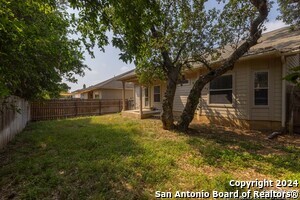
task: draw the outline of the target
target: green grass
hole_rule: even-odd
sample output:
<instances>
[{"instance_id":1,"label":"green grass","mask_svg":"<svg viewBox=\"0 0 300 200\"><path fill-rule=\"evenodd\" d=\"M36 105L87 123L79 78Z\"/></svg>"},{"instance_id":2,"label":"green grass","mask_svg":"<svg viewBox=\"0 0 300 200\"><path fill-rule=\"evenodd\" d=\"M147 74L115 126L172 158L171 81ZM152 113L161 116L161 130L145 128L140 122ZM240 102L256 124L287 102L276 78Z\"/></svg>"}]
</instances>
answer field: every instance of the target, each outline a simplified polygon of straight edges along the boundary
<instances>
[{"instance_id":1,"label":"green grass","mask_svg":"<svg viewBox=\"0 0 300 200\"><path fill-rule=\"evenodd\" d=\"M119 114L32 123L8 145L5 149L0 151L0 199L14 198L21 199L154 199L155 191L196 191L207 190L232 191L236 189L229 186L228 182L232 179L242 180L269 179L300 179L300 149L299 137L292 138L288 136L277 140L268 141L264 139L266 135L262 133L243 132L235 130L229 130L217 127L197 126L187 134L173 132L162 130L159 120L138 120L122 118Z\"/></svg>"}]
</instances>

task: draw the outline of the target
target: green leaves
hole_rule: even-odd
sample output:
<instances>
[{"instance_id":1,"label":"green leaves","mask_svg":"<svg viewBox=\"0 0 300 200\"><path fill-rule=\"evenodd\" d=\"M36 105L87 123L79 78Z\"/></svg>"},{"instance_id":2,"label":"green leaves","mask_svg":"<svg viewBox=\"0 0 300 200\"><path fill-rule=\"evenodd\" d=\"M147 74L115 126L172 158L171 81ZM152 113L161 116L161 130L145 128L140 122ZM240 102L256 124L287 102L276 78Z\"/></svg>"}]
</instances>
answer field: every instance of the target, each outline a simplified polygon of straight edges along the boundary
<instances>
[{"instance_id":1,"label":"green leaves","mask_svg":"<svg viewBox=\"0 0 300 200\"><path fill-rule=\"evenodd\" d=\"M81 62L84 58L79 42L68 38L68 35L72 32L69 28L69 19L62 5L57 4L56 0L34 0L28 1L16 0L8 2L4 0L0 0L0 82L0 98L9 94L16 95L27 99L42 98L46 96L53 97L57 96L62 89L66 89L64 84L62 88L62 78L74 82L77 80L72 76L75 74L83 75L83 70L87 67Z\"/></svg>"},{"instance_id":2,"label":"green leaves","mask_svg":"<svg viewBox=\"0 0 300 200\"><path fill-rule=\"evenodd\" d=\"M295 29L300 28L300 3L299 1L291 0L278 0L280 8L281 14L278 18L284 21L285 23L290 24L292 29ZM291 70L294 71L285 77L283 78L293 83L300 87L300 67L296 67Z\"/></svg>"},{"instance_id":3,"label":"green leaves","mask_svg":"<svg viewBox=\"0 0 300 200\"><path fill-rule=\"evenodd\" d=\"M300 2L296 0L278 0L279 6L280 7L279 10L281 11L281 15L278 18L282 20L286 23L292 25L292 28L299 28L300 26Z\"/></svg>"},{"instance_id":4,"label":"green leaves","mask_svg":"<svg viewBox=\"0 0 300 200\"><path fill-rule=\"evenodd\" d=\"M300 87L300 66L296 67L293 67L291 70L292 72L283 78L286 80L291 82L297 86Z\"/></svg>"}]
</instances>

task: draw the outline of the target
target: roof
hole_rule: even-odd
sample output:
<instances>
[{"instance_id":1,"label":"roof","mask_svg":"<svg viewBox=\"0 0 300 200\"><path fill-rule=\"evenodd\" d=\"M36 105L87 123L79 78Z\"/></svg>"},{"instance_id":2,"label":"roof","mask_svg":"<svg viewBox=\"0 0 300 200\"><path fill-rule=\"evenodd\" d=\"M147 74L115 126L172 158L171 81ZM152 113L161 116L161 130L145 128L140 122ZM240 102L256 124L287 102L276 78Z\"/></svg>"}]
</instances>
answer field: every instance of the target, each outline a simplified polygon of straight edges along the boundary
<instances>
[{"instance_id":1,"label":"roof","mask_svg":"<svg viewBox=\"0 0 300 200\"><path fill-rule=\"evenodd\" d=\"M295 51L300 50L300 30L291 31L290 27L286 27L262 34L261 38L258 40L258 44L250 48L250 49L247 53L243 55L243 57L247 57L254 56L260 54L262 54L273 51L281 53L286 53ZM222 53L221 57L216 61L214 62L218 62L226 59L230 56L234 49L229 46L228 45ZM120 77L118 80L125 80L127 81L136 80L134 71L131 72Z\"/></svg>"},{"instance_id":2,"label":"roof","mask_svg":"<svg viewBox=\"0 0 300 200\"><path fill-rule=\"evenodd\" d=\"M131 73L135 71L133 70L129 70L131 71L128 71L119 75L115 76L114 77L99 83L88 87L84 89L80 89L72 92L73 94L78 93L86 92L98 89L121 89L123 88L122 83L119 79L121 77ZM125 88L128 89L132 89L133 87L133 85L129 84L125 84Z\"/></svg>"},{"instance_id":3,"label":"roof","mask_svg":"<svg viewBox=\"0 0 300 200\"><path fill-rule=\"evenodd\" d=\"M291 52L296 50L300 50L300 30L291 31L290 27L286 27L262 34L261 38L258 40L258 44L250 48L250 50L242 57L246 57L264 53L272 51L275 51L280 53L284 53ZM223 60L229 57L233 51L232 47L227 46L225 51L222 55L220 59Z\"/></svg>"},{"instance_id":4,"label":"roof","mask_svg":"<svg viewBox=\"0 0 300 200\"><path fill-rule=\"evenodd\" d=\"M134 70L133 69L130 73L126 74L123 75L118 78L119 81L132 79L136 79L136 74Z\"/></svg>"},{"instance_id":5,"label":"roof","mask_svg":"<svg viewBox=\"0 0 300 200\"><path fill-rule=\"evenodd\" d=\"M263 34L262 36L259 40L257 45L256 45L250 49L250 53L260 51L266 49L272 49L282 52L280 53L284 53L300 49L300 30L291 31L290 27L286 27L284 28L279 29Z\"/></svg>"}]
</instances>

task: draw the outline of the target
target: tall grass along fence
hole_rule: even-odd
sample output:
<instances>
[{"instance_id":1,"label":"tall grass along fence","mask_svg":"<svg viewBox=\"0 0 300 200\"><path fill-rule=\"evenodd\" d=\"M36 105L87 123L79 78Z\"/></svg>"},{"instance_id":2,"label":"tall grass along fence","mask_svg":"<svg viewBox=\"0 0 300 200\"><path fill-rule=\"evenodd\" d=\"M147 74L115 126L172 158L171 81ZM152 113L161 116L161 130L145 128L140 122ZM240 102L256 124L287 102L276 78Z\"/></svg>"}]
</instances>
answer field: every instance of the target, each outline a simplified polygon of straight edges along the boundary
<instances>
[{"instance_id":1,"label":"tall grass along fence","mask_svg":"<svg viewBox=\"0 0 300 200\"><path fill-rule=\"evenodd\" d=\"M31 120L34 121L54 119L83 116L98 115L121 112L123 108L122 107L122 100L116 99L118 100L98 99L70 99L62 100L51 100L39 101L31 102ZM131 100L126 100L125 104L126 106L126 110L130 109L134 106Z\"/></svg>"},{"instance_id":2,"label":"tall grass along fence","mask_svg":"<svg viewBox=\"0 0 300 200\"><path fill-rule=\"evenodd\" d=\"M4 147L9 141L13 139L15 135L22 131L25 127L27 123L30 119L30 106L28 102L18 97L12 96L11 97L4 99L0 99L0 149Z\"/></svg>"}]
</instances>

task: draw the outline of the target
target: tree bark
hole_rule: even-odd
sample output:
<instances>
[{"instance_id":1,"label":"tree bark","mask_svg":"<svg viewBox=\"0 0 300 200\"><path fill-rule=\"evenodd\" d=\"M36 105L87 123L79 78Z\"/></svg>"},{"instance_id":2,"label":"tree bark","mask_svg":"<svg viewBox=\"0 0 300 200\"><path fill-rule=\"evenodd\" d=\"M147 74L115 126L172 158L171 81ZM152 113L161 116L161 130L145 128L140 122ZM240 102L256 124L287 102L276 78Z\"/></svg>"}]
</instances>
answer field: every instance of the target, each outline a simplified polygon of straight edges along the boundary
<instances>
[{"instance_id":1,"label":"tree bark","mask_svg":"<svg viewBox=\"0 0 300 200\"><path fill-rule=\"evenodd\" d=\"M245 42L242 43L220 67L216 68L205 74L199 77L189 94L186 105L178 123L177 128L182 131L186 131L188 129L189 125L193 119L196 108L199 103L199 99L201 95L201 92L203 88L208 82L232 69L236 61L248 51L252 46L256 45L258 40L261 36L261 31L259 28L260 26L268 16L268 9L266 0L251 0L251 3L259 10L259 14L254 20L251 24L250 31L250 35Z\"/></svg>"},{"instance_id":2,"label":"tree bark","mask_svg":"<svg viewBox=\"0 0 300 200\"><path fill-rule=\"evenodd\" d=\"M162 107L163 109L162 113L161 118L163 125L163 129L167 130L171 130L175 128L174 124L173 107L173 103L176 90L176 86L179 74L178 70L175 67L169 72L168 77L166 91L164 95Z\"/></svg>"},{"instance_id":3,"label":"tree bark","mask_svg":"<svg viewBox=\"0 0 300 200\"><path fill-rule=\"evenodd\" d=\"M162 106L162 113L161 118L163 125L163 129L167 130L171 130L175 128L174 124L173 107L173 103L176 90L176 86L180 71L181 67L181 65L174 65L169 55L169 51L164 47L161 47L161 54L164 62L162 67L164 70L167 77L167 82L166 91L164 95ZM152 28L151 26L151 31L154 38L160 38L161 33L158 32L154 26Z\"/></svg>"}]
</instances>

